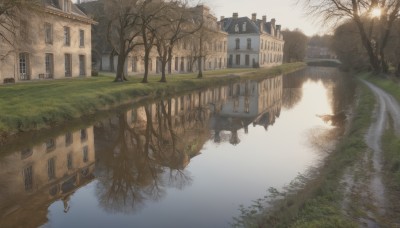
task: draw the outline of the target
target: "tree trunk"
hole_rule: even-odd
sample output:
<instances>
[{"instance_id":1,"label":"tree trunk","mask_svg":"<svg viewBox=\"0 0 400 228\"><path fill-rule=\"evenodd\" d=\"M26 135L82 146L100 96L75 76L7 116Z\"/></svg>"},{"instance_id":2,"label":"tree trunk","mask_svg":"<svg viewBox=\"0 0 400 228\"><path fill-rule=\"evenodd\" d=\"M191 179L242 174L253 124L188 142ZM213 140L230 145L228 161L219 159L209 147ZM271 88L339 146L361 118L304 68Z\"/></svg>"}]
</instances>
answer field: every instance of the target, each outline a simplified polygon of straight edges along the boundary
<instances>
[{"instance_id":1,"label":"tree trunk","mask_svg":"<svg viewBox=\"0 0 400 228\"><path fill-rule=\"evenodd\" d=\"M380 66L379 59L376 52L373 47L371 41L368 37L360 18L359 17L355 17L354 20L359 30L363 46L364 46L368 54L370 63L372 68L374 72L381 72L381 68Z\"/></svg>"},{"instance_id":2,"label":"tree trunk","mask_svg":"<svg viewBox=\"0 0 400 228\"><path fill-rule=\"evenodd\" d=\"M144 60L144 74L143 78L142 83L148 83L148 72L149 68L148 70L149 66L149 52L145 51Z\"/></svg>"},{"instance_id":3,"label":"tree trunk","mask_svg":"<svg viewBox=\"0 0 400 228\"><path fill-rule=\"evenodd\" d=\"M199 72L198 73L197 78L202 78L203 76L202 63L202 59L201 55L198 59L198 68Z\"/></svg>"},{"instance_id":4,"label":"tree trunk","mask_svg":"<svg viewBox=\"0 0 400 228\"><path fill-rule=\"evenodd\" d=\"M167 62L165 58L163 57L161 61L161 78L159 82L167 82L166 77L166 70Z\"/></svg>"},{"instance_id":5,"label":"tree trunk","mask_svg":"<svg viewBox=\"0 0 400 228\"><path fill-rule=\"evenodd\" d=\"M124 75L124 69L126 57L125 51L121 51L120 56L119 54L118 59L117 68L116 77L114 81L115 82L122 82L126 79Z\"/></svg>"},{"instance_id":6,"label":"tree trunk","mask_svg":"<svg viewBox=\"0 0 400 228\"><path fill-rule=\"evenodd\" d=\"M202 60L202 55L203 45L203 41L202 37L200 37L199 44L199 52L198 67L199 68L198 71L199 71L197 77L198 78L202 78L203 76Z\"/></svg>"}]
</instances>

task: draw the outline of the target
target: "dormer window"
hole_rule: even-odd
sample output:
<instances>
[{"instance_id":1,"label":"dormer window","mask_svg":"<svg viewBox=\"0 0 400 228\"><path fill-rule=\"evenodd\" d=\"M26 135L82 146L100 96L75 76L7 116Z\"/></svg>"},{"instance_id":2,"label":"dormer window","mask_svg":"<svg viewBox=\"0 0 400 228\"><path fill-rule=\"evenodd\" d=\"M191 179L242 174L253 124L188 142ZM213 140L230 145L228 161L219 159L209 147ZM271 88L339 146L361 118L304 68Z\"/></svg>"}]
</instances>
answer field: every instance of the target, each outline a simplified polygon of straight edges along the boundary
<instances>
[{"instance_id":1,"label":"dormer window","mask_svg":"<svg viewBox=\"0 0 400 228\"><path fill-rule=\"evenodd\" d=\"M64 12L70 12L70 6L71 8L70 0L64 0L63 9Z\"/></svg>"},{"instance_id":2,"label":"dormer window","mask_svg":"<svg viewBox=\"0 0 400 228\"><path fill-rule=\"evenodd\" d=\"M246 32L246 28L247 24L245 21L242 26L242 31L245 32Z\"/></svg>"}]
</instances>

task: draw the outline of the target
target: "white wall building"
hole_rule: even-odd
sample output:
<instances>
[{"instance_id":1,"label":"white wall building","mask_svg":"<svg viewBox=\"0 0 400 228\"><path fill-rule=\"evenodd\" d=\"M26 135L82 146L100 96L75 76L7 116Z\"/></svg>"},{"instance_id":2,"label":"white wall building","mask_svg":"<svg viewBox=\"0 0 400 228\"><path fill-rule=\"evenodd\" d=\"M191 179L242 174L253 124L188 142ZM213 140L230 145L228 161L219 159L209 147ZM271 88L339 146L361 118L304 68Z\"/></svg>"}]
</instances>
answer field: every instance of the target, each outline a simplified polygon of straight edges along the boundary
<instances>
[{"instance_id":1,"label":"white wall building","mask_svg":"<svg viewBox=\"0 0 400 228\"><path fill-rule=\"evenodd\" d=\"M275 18L268 22L266 16L262 16L262 20L256 19L256 14L252 14L252 18L244 17L239 17L238 13L234 13L232 18L221 18L221 23L224 31L228 32L228 67L236 68L255 67L264 67L278 65L282 64L283 58L283 49L284 41L281 32L281 26L276 24Z\"/></svg>"}]
</instances>

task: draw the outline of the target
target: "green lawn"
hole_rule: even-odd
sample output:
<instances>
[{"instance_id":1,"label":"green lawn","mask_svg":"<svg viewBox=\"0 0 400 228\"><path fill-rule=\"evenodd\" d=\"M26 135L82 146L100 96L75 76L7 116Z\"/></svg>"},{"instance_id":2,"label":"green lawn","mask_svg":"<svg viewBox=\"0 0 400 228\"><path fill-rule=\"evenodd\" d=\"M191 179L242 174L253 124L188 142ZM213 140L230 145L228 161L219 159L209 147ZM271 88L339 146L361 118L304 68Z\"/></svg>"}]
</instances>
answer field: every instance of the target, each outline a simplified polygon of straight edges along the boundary
<instances>
[{"instance_id":1,"label":"green lawn","mask_svg":"<svg viewBox=\"0 0 400 228\"><path fill-rule=\"evenodd\" d=\"M255 78L281 74L290 72L305 66L305 63L293 63L267 69L229 69L225 70L204 72L204 79L197 79L195 74L184 74L167 76L168 83L159 83L160 76L151 76L147 84L140 83L141 79L139 76L130 77L128 82L120 83L113 83L113 78L108 76L74 79L65 79L46 81L35 81L10 85L6 85L0 86L0 135L9 135L22 131L37 130L85 115L97 112L96 111L124 104L146 96L155 97L163 95L167 95L219 85L228 82L245 78Z\"/></svg>"}]
</instances>

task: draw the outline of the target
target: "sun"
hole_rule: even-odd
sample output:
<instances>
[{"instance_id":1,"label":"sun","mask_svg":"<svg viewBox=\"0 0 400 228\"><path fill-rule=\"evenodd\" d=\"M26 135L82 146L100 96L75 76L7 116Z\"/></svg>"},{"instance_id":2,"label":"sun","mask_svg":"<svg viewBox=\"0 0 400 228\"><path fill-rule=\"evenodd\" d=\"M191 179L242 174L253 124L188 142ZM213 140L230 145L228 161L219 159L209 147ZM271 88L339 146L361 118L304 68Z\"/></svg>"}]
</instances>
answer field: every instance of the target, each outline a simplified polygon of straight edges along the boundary
<instances>
[{"instance_id":1,"label":"sun","mask_svg":"<svg viewBox=\"0 0 400 228\"><path fill-rule=\"evenodd\" d=\"M380 17L382 12L381 13L381 9L379 8L373 8L371 12L371 17L376 18Z\"/></svg>"}]
</instances>

